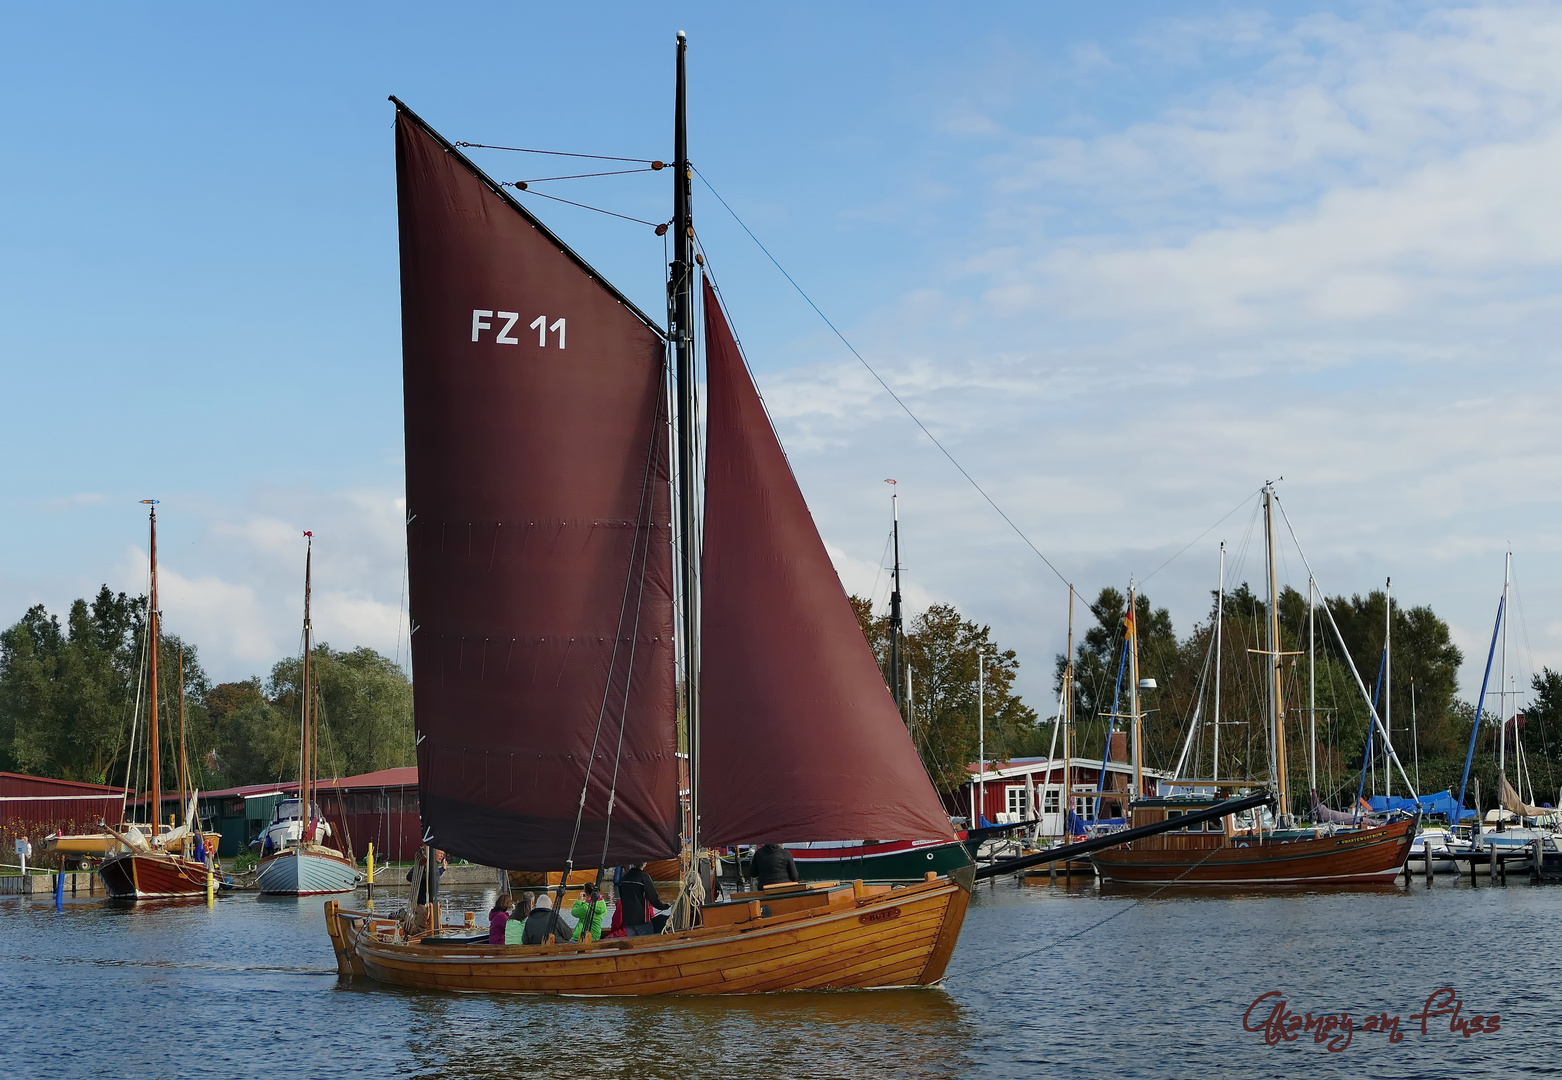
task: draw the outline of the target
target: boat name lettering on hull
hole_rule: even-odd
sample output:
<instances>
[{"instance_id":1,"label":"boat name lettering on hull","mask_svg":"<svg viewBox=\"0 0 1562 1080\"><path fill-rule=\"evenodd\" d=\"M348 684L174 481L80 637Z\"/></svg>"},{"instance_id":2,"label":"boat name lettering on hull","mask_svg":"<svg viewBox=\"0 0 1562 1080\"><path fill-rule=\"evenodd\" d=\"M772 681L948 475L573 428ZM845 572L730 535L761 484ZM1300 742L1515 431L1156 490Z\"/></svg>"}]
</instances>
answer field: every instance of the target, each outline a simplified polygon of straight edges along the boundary
<instances>
[{"instance_id":1,"label":"boat name lettering on hull","mask_svg":"<svg viewBox=\"0 0 1562 1080\"><path fill-rule=\"evenodd\" d=\"M901 915L901 909L897 906L875 912L867 913L859 916L859 923L866 925L891 920L897 918Z\"/></svg>"}]
</instances>

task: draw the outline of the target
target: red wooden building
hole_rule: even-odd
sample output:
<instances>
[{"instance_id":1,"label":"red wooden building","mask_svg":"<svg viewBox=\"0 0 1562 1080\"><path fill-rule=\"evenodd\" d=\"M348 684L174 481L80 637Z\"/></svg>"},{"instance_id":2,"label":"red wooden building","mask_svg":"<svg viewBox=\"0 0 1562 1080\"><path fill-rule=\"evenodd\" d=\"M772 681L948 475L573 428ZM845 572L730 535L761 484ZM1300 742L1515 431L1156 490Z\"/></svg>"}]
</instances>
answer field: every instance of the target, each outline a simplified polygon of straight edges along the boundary
<instances>
[{"instance_id":1,"label":"red wooden building","mask_svg":"<svg viewBox=\"0 0 1562 1080\"><path fill-rule=\"evenodd\" d=\"M317 781L315 799L332 828L334 838L356 859L364 858L369 842L374 844L377 862L410 862L422 840L416 766L388 769L366 774ZM222 834L218 855L227 859L249 849L249 844L270 821L278 800L298 793L296 780L278 784L252 785L201 793L198 813L202 820Z\"/></svg>"},{"instance_id":2,"label":"red wooden building","mask_svg":"<svg viewBox=\"0 0 1562 1080\"><path fill-rule=\"evenodd\" d=\"M57 831L68 833L98 833L100 820L117 825L124 819L125 792L119 788L22 774L0 772L0 843L9 862L16 838L27 836L37 850L36 859L42 856L42 838Z\"/></svg>"}]
</instances>

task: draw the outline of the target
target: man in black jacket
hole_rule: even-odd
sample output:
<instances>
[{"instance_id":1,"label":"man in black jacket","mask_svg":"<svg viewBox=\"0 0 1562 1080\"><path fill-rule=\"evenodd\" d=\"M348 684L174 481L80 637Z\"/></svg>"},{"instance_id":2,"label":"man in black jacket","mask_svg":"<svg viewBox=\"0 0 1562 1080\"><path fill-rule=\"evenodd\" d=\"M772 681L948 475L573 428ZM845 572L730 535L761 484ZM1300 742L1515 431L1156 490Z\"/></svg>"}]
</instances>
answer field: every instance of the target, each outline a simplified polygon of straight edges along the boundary
<instances>
[{"instance_id":1,"label":"man in black jacket","mask_svg":"<svg viewBox=\"0 0 1562 1080\"><path fill-rule=\"evenodd\" d=\"M659 931L661 922L665 922L665 916L657 916L655 920L648 920L646 914L648 901L654 908L664 906L651 877L644 869L644 863L634 865L623 871L618 886L618 902L623 911L622 924L630 936L638 936Z\"/></svg>"},{"instance_id":2,"label":"man in black jacket","mask_svg":"<svg viewBox=\"0 0 1562 1080\"><path fill-rule=\"evenodd\" d=\"M750 871L758 887L762 889L768 885L800 881L793 855L779 844L765 844L758 849L753 857Z\"/></svg>"}]
</instances>

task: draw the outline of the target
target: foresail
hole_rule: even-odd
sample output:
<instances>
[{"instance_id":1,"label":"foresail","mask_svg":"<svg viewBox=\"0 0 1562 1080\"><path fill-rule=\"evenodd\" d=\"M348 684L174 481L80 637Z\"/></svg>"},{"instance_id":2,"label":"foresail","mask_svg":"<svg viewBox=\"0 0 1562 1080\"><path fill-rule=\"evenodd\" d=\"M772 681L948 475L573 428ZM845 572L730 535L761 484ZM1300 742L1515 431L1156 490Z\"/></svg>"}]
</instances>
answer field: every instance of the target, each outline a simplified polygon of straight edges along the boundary
<instances>
[{"instance_id":1,"label":"foresail","mask_svg":"<svg viewBox=\"0 0 1562 1080\"><path fill-rule=\"evenodd\" d=\"M402 107L396 121L403 324L408 565L421 813L430 842L456 856L507 869L559 870L569 852L583 785L591 771L575 865L597 866L616 777L607 864L672 856L679 848L679 825L667 425L662 337L626 301L456 151Z\"/></svg>"},{"instance_id":2,"label":"foresail","mask_svg":"<svg viewBox=\"0 0 1562 1080\"><path fill-rule=\"evenodd\" d=\"M700 837L703 843L797 842L848 839L952 839L953 833L857 622L709 283L704 289L708 420L704 540L701 583Z\"/></svg>"}]
</instances>

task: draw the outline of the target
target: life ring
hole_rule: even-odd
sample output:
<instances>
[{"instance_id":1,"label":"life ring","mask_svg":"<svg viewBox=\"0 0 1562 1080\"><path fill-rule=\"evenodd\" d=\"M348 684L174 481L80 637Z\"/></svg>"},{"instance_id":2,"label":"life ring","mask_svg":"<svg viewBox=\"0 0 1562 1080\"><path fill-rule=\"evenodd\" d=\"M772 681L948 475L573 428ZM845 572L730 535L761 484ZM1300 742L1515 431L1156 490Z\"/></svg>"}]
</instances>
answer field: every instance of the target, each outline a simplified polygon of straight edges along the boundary
<instances>
[{"instance_id":1,"label":"life ring","mask_svg":"<svg viewBox=\"0 0 1562 1080\"><path fill-rule=\"evenodd\" d=\"M1240 842L1236 845L1239 848L1245 848L1249 847L1248 842L1244 841Z\"/></svg>"}]
</instances>

